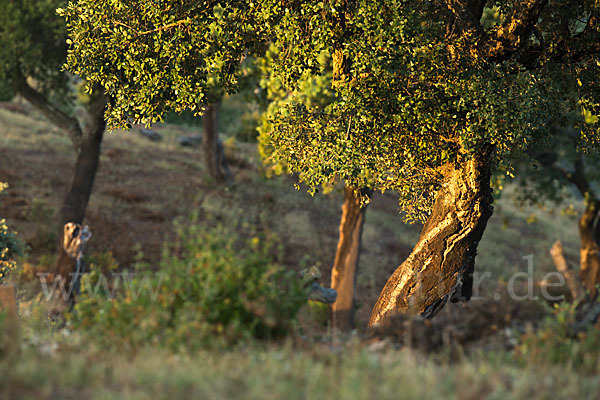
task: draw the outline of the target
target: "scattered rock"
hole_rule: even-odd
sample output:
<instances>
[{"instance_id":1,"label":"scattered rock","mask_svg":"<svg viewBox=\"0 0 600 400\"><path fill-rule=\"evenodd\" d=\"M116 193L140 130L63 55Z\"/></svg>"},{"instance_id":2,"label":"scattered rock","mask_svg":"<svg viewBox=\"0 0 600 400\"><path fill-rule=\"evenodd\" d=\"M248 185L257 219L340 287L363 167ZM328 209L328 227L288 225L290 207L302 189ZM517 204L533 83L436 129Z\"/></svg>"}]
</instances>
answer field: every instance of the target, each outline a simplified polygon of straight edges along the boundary
<instances>
[{"instance_id":1,"label":"scattered rock","mask_svg":"<svg viewBox=\"0 0 600 400\"><path fill-rule=\"evenodd\" d=\"M319 270L315 265L313 267L300 271L300 278L303 285L308 288L308 299L311 300L327 304L332 304L337 299L337 292L333 289L323 287L316 282L321 278L321 274Z\"/></svg>"},{"instance_id":2,"label":"scattered rock","mask_svg":"<svg viewBox=\"0 0 600 400\"><path fill-rule=\"evenodd\" d=\"M178 138L178 140L179 144L183 147L190 147L195 148L200 146L202 142L202 135L189 135L187 136L182 136Z\"/></svg>"},{"instance_id":3,"label":"scattered rock","mask_svg":"<svg viewBox=\"0 0 600 400\"><path fill-rule=\"evenodd\" d=\"M139 131L140 135L150 140L155 142L159 142L163 140L162 135L157 132L153 131L149 129L141 128Z\"/></svg>"},{"instance_id":4,"label":"scattered rock","mask_svg":"<svg viewBox=\"0 0 600 400\"><path fill-rule=\"evenodd\" d=\"M308 299L311 300L327 304L331 304L334 303L337 297L337 293L336 290L329 288L325 288L314 281L309 287Z\"/></svg>"}]
</instances>

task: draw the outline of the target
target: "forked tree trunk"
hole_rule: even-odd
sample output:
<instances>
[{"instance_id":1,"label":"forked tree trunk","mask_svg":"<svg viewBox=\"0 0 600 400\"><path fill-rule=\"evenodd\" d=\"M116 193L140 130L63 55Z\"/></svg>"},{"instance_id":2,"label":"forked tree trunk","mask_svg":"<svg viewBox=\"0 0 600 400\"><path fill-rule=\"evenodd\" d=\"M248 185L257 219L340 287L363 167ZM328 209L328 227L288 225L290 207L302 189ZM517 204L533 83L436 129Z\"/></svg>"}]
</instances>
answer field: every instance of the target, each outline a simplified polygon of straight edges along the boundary
<instances>
[{"instance_id":1,"label":"forked tree trunk","mask_svg":"<svg viewBox=\"0 0 600 400\"><path fill-rule=\"evenodd\" d=\"M26 78L20 71L16 71L12 78L16 91L48 118L53 124L67 133L77 153L77 159L72 180L66 197L63 202L59 216L59 224L58 257L55 269L58 275L62 276L72 271L71 264L66 258L62 244L64 225L69 222L82 224L91 193L99 162L100 149L106 124L104 118L104 112L108 99L105 95L100 93L100 87L94 90L95 94L87 109L87 118L83 129L76 118L65 113L49 101L43 94L30 85ZM67 274L63 279L69 279Z\"/></svg>"},{"instance_id":2,"label":"forked tree trunk","mask_svg":"<svg viewBox=\"0 0 600 400\"><path fill-rule=\"evenodd\" d=\"M346 186L344 190L344 200L339 230L339 239L331 276L331 288L337 291L337 299L332 305L333 326L341 330L353 329L354 323L354 294L360 251L361 239L366 210L366 206L361 208L360 192L368 195L368 189L359 190Z\"/></svg>"},{"instance_id":3,"label":"forked tree trunk","mask_svg":"<svg viewBox=\"0 0 600 400\"><path fill-rule=\"evenodd\" d=\"M471 296L474 265L477 247L493 210L490 180L493 148L489 147L481 151L468 160L454 166L449 166L437 195L431 214L424 226L418 242L408 257L388 280L374 308L368 326L383 325L396 313L407 313L413 315L421 315L427 318L434 316L449 299L453 301L468 300Z\"/></svg>"},{"instance_id":4,"label":"forked tree trunk","mask_svg":"<svg viewBox=\"0 0 600 400\"><path fill-rule=\"evenodd\" d=\"M75 267L75 260L67 254L63 245L65 241L64 231L66 223L82 224L98 168L101 144L106 126L104 114L108 99L102 92L101 88L97 87L87 109L87 117L83 130L78 119L65 113L49 101L43 94L30 85L25 76L20 71L16 71L12 77L15 90L48 118L53 124L67 133L77 152L77 159L72 180L66 197L63 202L59 216L59 226L58 255L55 267L55 277L61 279L69 287ZM66 299L57 297L59 303L55 309L61 310L66 303Z\"/></svg>"},{"instance_id":5,"label":"forked tree trunk","mask_svg":"<svg viewBox=\"0 0 600 400\"><path fill-rule=\"evenodd\" d=\"M223 154L222 158L220 154L218 131L217 115L219 104L217 103L213 103L205 106L205 111L203 117L203 126L204 130L202 143L203 147L205 162L209 175L215 182L220 183L224 182L226 178L225 173L221 166L221 161L225 161Z\"/></svg>"},{"instance_id":6,"label":"forked tree trunk","mask_svg":"<svg viewBox=\"0 0 600 400\"><path fill-rule=\"evenodd\" d=\"M74 168L73 177L66 197L63 202L59 218L60 239L58 245L58 256L54 273L62 278L68 288L75 269L75 261L65 251L62 244L65 242L64 229L66 223L82 224L92 191L93 185L98 168L102 142L106 124L104 116L104 112L107 101L106 97L100 95L90 104L86 121L82 136L79 142L77 160Z\"/></svg>"},{"instance_id":7,"label":"forked tree trunk","mask_svg":"<svg viewBox=\"0 0 600 400\"><path fill-rule=\"evenodd\" d=\"M579 221L580 245L580 277L584 286L590 293L594 294L596 290L596 285L600 283L600 247L598 243L598 226L600 214L600 202L590 199L587 203L586 208Z\"/></svg>"}]
</instances>

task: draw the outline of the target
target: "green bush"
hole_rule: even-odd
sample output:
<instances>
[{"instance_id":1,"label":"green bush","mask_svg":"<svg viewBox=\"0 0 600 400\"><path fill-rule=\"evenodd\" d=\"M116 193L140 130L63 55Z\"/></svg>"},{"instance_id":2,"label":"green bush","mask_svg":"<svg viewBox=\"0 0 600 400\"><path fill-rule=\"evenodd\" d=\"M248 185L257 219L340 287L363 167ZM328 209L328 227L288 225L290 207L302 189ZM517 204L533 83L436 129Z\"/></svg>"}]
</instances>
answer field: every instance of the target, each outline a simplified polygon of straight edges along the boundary
<instances>
[{"instance_id":1,"label":"green bush","mask_svg":"<svg viewBox=\"0 0 600 400\"><path fill-rule=\"evenodd\" d=\"M567 366L579 371L592 373L600 367L600 331L592 325L582 332L574 333L573 328L576 322L577 312L577 304L564 303L554 305L551 315L545 318L537 330L530 330L522 335L520 342L516 349L517 358L524 364L544 365L551 364Z\"/></svg>"},{"instance_id":2,"label":"green bush","mask_svg":"<svg viewBox=\"0 0 600 400\"><path fill-rule=\"evenodd\" d=\"M10 271L16 268L16 264L14 260L15 256L22 254L22 246L15 234L8 229L5 219L0 219L0 284L3 283L6 276ZM8 186L0 181L0 192L1 192Z\"/></svg>"},{"instance_id":3,"label":"green bush","mask_svg":"<svg viewBox=\"0 0 600 400\"><path fill-rule=\"evenodd\" d=\"M94 269L82 281L81 293L74 311L68 318L73 327L91 335L103 344L134 349L143 344L163 346L176 350L189 350L194 348L230 345L251 339L268 339L282 337L294 326L295 316L306 299L305 290L293 271L285 270L272 262L268 254L268 246L262 246L258 237L244 246L236 235L222 228L204 229L196 225L179 231L175 244L165 249L157 272L151 272L149 266L137 265L134 276L117 275L113 277L105 289L120 287L116 294L108 295L104 289L95 294L93 288L103 288L103 275Z\"/></svg>"}]
</instances>

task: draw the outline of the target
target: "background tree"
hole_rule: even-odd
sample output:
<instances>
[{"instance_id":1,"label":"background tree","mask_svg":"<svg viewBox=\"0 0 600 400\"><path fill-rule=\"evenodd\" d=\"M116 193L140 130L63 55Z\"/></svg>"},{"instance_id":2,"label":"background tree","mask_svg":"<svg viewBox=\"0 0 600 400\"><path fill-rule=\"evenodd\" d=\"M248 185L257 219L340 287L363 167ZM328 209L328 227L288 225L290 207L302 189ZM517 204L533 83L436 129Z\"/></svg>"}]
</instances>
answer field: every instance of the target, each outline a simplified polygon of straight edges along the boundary
<instances>
[{"instance_id":1,"label":"background tree","mask_svg":"<svg viewBox=\"0 0 600 400\"><path fill-rule=\"evenodd\" d=\"M217 115L220 102L207 104L203 112L203 136L202 144L205 161L210 177L215 180L215 182L220 183L226 180L226 170L222 167L222 163L225 162L222 147L219 142L218 123L218 119Z\"/></svg>"},{"instance_id":2,"label":"background tree","mask_svg":"<svg viewBox=\"0 0 600 400\"><path fill-rule=\"evenodd\" d=\"M596 290L596 285L600 284L600 198L597 193L598 171L600 160L596 152L584 151L582 147L583 143L579 131L570 127L564 128L556 127L551 130L554 134L548 141L530 149L530 153L533 163L525 163L520 167L519 180L521 186L518 195L519 200L535 204L549 201L556 206L563 206L575 197L583 200L584 208L579 219L580 249L580 260L579 277L585 288L593 294ZM588 119L590 123L596 119L588 115ZM585 113L578 118L586 118ZM575 116L580 113L571 113Z\"/></svg>"},{"instance_id":3,"label":"background tree","mask_svg":"<svg viewBox=\"0 0 600 400\"><path fill-rule=\"evenodd\" d=\"M477 245L492 212L490 182L493 167L505 168L511 158L548 134L547 126L560 125L565 105L572 109L582 105L594 115L598 113L597 53L598 49L597 3L590 1L557 1L543 0L498 2L478 0L413 1L385 0L288 1L234 2L177 1L157 3L82 0L71 4L66 13L74 45L68 59L72 69L93 82L100 82L117 100L110 110L111 124L124 124L128 115L135 120L158 119L165 109L194 107L204 95L204 78L208 70L219 70L227 87L236 84L230 67L246 51L252 51L258 39L270 40L283 50L273 66L285 87L292 93L304 76L320 76L319 54L325 50L332 54L334 99L324 110L310 108L296 100L281 108L274 119L270 142L292 171L298 171L306 184L313 187L337 178L358 189L372 182L373 189L398 191L400 206L409 220L426 220L420 239L405 262L392 274L372 312L371 325L381 324L400 311L431 317L449 300L469 299ZM480 24L485 7L498 6L498 23L486 27ZM578 127L589 143L597 136L597 125L583 124ZM582 19L587 21L582 32L572 32L571 22ZM562 89L577 86L577 79L583 82L578 91ZM218 44L218 52L208 44Z\"/></svg>"},{"instance_id":4,"label":"background tree","mask_svg":"<svg viewBox=\"0 0 600 400\"><path fill-rule=\"evenodd\" d=\"M56 126L67 134L77 154L77 158L68 192L63 202L58 219L59 243L62 243L63 225L68 222L83 223L99 162L101 144L105 127L104 114L107 98L98 90L90 88L90 98L85 107L87 112L83 121L79 121L73 114L74 104L74 82L70 75L61 70L66 58L66 27L63 19L56 14L55 9L67 2L59 0L24 0L20 1L0 0L0 6L3 11L0 15L0 80L7 91L19 95L28 101ZM57 264L57 272L67 280L73 263L64 264L60 262L64 253L59 244L59 260Z\"/></svg>"},{"instance_id":5,"label":"background tree","mask_svg":"<svg viewBox=\"0 0 600 400\"><path fill-rule=\"evenodd\" d=\"M83 0L71 3L66 10L59 10L66 18L71 31L71 49L68 60L71 70L91 82L101 83L105 91L116 100L108 106L108 128L128 128L134 123L150 124L162 120L165 112L190 110L205 115L203 149L209 175L217 182L225 180L225 173L219 165L217 126L217 108L223 94L237 90L241 71L239 67L249 50L260 42L254 41L256 27L250 14L251 3L203 1L171 1L159 3L139 1L123 2ZM93 57L97 62L89 63L87 57Z\"/></svg>"},{"instance_id":6,"label":"background tree","mask_svg":"<svg viewBox=\"0 0 600 400\"><path fill-rule=\"evenodd\" d=\"M204 134L202 144L205 161L209 174L214 181L218 183L227 182L231 183L233 178L229 170L223 147L219 138L219 112L226 93L218 84L218 75L214 77L207 77L209 82L213 87L206 91L207 98L202 117L203 122ZM243 93L249 101L256 100L256 95L252 94L259 86L259 72L256 60L256 57L242 56L238 66L232 65L232 68L236 68L236 80L235 91ZM258 55L262 51L258 49Z\"/></svg>"},{"instance_id":7,"label":"background tree","mask_svg":"<svg viewBox=\"0 0 600 400\"><path fill-rule=\"evenodd\" d=\"M322 110L335 99L332 83L332 69L330 52L324 51L319 56L319 64L322 70L319 76L308 76L300 82L294 92L287 91L278 76L273 74L272 66L281 51L272 45L261 60L261 67L264 77L261 81L261 85L269 102L259 127L259 150L267 169L268 174L293 173L282 158L277 156L278 149L270 144L272 126L271 122L277 115L279 109L293 101L301 102L304 106ZM369 188L359 189L343 185L344 198L339 227L339 237L331 272L331 288L337 291L337 299L332 305L332 325L338 329L345 330L354 327L355 289L359 262L362 233L367 206L366 196L371 193ZM333 181L323 186L324 192L331 190L335 182Z\"/></svg>"}]
</instances>

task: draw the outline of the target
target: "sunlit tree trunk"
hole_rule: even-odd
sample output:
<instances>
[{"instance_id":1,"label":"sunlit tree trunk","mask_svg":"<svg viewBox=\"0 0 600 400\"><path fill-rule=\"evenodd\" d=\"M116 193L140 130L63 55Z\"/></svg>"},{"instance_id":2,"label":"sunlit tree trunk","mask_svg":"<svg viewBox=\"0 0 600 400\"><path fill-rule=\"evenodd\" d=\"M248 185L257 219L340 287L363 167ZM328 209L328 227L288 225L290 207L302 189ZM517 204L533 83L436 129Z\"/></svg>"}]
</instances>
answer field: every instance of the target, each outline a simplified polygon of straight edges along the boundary
<instances>
[{"instance_id":1,"label":"sunlit tree trunk","mask_svg":"<svg viewBox=\"0 0 600 400\"><path fill-rule=\"evenodd\" d=\"M585 209L579 220L580 248L580 278L582 283L586 290L593 294L596 292L596 285L600 283L600 202L589 183L586 176L584 161L580 154L575 159L572 171L568 171L556 166L555 167L565 178L573 184L584 198L585 205Z\"/></svg>"},{"instance_id":2,"label":"sunlit tree trunk","mask_svg":"<svg viewBox=\"0 0 600 400\"><path fill-rule=\"evenodd\" d=\"M453 301L470 299L472 288L472 276L477 247L493 210L490 183L492 149L488 147L468 160L454 166L449 166L430 215L423 228L418 242L408 257L388 280L372 312L369 326L385 324L394 314L405 313L427 317L433 317L449 299Z\"/></svg>"},{"instance_id":3,"label":"sunlit tree trunk","mask_svg":"<svg viewBox=\"0 0 600 400\"><path fill-rule=\"evenodd\" d=\"M592 294L596 292L596 285L600 283L600 251L598 230L598 226L600 215L600 202L593 200L588 200L586 208L579 221L579 228L581 244L580 245L580 277L585 288Z\"/></svg>"},{"instance_id":4,"label":"sunlit tree trunk","mask_svg":"<svg viewBox=\"0 0 600 400\"><path fill-rule=\"evenodd\" d=\"M362 230L365 218L366 206L361 207L360 190L345 186L344 191L344 202L342 206L342 214L339 229L339 239L331 276L331 288L337 291L337 299L332 305L333 326L341 330L346 330L354 327L355 288L360 252ZM369 190L363 189L362 193L367 194Z\"/></svg>"}]
</instances>

